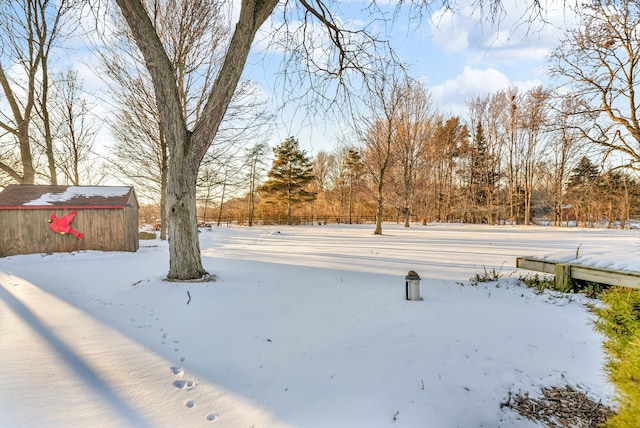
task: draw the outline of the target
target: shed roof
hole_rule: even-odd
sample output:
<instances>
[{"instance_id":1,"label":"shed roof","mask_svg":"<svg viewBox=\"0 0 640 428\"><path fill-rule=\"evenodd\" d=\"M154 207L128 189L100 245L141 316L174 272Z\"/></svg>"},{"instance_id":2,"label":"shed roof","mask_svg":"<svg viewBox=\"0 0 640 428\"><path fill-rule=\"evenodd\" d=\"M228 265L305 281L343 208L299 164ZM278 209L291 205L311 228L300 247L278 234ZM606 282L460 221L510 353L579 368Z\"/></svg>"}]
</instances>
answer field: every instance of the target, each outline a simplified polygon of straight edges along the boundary
<instances>
[{"instance_id":1,"label":"shed roof","mask_svg":"<svg viewBox=\"0 0 640 428\"><path fill-rule=\"evenodd\" d=\"M94 209L125 208L129 202L134 188L127 186L76 186L42 185L8 185L0 194L0 209L47 209L56 208L79 209Z\"/></svg>"}]
</instances>

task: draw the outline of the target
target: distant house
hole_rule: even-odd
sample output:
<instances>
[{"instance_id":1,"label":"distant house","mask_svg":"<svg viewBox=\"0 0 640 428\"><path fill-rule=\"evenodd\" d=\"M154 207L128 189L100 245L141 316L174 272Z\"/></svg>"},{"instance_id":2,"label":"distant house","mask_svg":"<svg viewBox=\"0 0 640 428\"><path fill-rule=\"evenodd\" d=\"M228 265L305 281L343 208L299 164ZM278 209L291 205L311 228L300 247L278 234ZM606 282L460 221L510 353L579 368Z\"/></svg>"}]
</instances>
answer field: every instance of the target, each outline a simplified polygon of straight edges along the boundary
<instances>
[{"instance_id":1,"label":"distant house","mask_svg":"<svg viewBox=\"0 0 640 428\"><path fill-rule=\"evenodd\" d=\"M133 188L125 186L62 186L40 185L9 185L0 194L0 257L20 254L66 252L80 250L125 251L136 252L139 246L138 223L138 202ZM51 230L49 221L53 213L58 218L77 210L76 216L70 226L85 236L82 240L71 234L60 234Z\"/></svg>"}]
</instances>

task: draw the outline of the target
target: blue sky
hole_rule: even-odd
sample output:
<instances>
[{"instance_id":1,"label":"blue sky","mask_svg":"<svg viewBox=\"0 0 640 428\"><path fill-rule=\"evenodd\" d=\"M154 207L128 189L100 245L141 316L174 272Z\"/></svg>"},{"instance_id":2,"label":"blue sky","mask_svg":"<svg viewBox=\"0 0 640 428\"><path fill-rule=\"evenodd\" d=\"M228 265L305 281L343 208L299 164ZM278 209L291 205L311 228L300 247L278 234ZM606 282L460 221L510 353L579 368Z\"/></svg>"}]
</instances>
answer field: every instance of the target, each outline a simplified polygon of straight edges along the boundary
<instances>
[{"instance_id":1,"label":"blue sky","mask_svg":"<svg viewBox=\"0 0 640 428\"><path fill-rule=\"evenodd\" d=\"M487 20L487 15L472 6L464 7L465 3L472 4L475 0L458 0L459 9L454 13L436 8L419 20L409 20L407 9L398 15L392 25L379 26L399 57L406 63L411 77L422 80L430 89L435 106L443 113L465 115L466 102L472 98L515 86L523 91L540 84L549 84L546 74L546 56L562 36L564 29L575 21L570 11L566 9L564 0L544 0L546 26L537 22L530 26L526 24L527 6L532 2L525 0L503 0L505 9L497 24ZM291 135L295 136L308 153L314 155L320 150L333 150L338 144L337 125L328 118L316 114L311 122L302 109L297 108L281 114L267 140L273 147ZM243 77L258 81L266 96L277 97L282 91L272 86L281 60L277 53L265 53L265 47L257 41ZM86 90L98 96L94 105L95 116L104 118L111 109L105 102L104 84L95 74L99 67L99 61L81 49L78 53L85 58L73 61L73 67L79 70ZM364 10L362 0L349 0L338 3L340 20L356 27L373 20ZM99 136L99 141L109 143L108 127L104 125ZM394 6L383 1L378 4L391 15ZM273 103L283 102L282 97Z\"/></svg>"},{"instance_id":2,"label":"blue sky","mask_svg":"<svg viewBox=\"0 0 640 428\"><path fill-rule=\"evenodd\" d=\"M561 37L565 28L573 22L572 17L561 2L546 1L546 18L549 22L545 26L538 22L528 25L523 15L527 13L523 6L524 1L511 1L508 6L503 19L497 24L482 22L477 10L470 8L457 15L446 12L435 12L429 34L423 38L420 48L432 58L436 58L435 63L422 62L416 69L431 87L434 98L443 110L457 113L464 109L465 99L506 88L513 85L523 90L549 82L546 73L546 57Z\"/></svg>"},{"instance_id":3,"label":"blue sky","mask_svg":"<svg viewBox=\"0 0 640 428\"><path fill-rule=\"evenodd\" d=\"M411 77L422 80L430 90L435 106L443 113L465 115L467 100L514 86L523 92L537 85L550 85L546 71L546 57L563 35L564 30L574 24L575 18L562 0L551 0L544 2L546 24L537 21L532 24L527 23L527 0L503 1L505 9L498 22L489 22L485 13L471 6L461 7L472 0L462 0L457 3L462 6L454 13L441 9L435 9L421 20L407 20L407 13L399 14L392 26L387 28L387 36L397 54L407 65ZM323 117L315 117L314 124L300 117L292 119L288 117L282 119L272 138L272 145L282 141L289 135L293 135L300 140L301 146L314 155L320 150L332 150L336 145L335 124L323 121ZM361 10L361 2L341 2L341 18L356 25L369 19ZM271 90L268 73L263 67L256 77L268 94ZM251 68L247 74L252 75Z\"/></svg>"}]
</instances>

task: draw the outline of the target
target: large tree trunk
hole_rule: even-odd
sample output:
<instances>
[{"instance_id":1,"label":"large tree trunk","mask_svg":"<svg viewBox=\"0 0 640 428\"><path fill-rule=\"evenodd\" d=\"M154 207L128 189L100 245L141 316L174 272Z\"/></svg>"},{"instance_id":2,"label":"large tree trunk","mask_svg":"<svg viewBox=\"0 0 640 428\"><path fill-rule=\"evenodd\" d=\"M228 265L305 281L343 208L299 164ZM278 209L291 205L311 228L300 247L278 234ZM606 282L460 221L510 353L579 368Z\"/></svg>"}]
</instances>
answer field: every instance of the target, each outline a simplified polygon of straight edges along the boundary
<instances>
[{"instance_id":1,"label":"large tree trunk","mask_svg":"<svg viewBox=\"0 0 640 428\"><path fill-rule=\"evenodd\" d=\"M379 180L377 196L377 201L376 224L374 232L374 235L382 235L383 208L384 209L383 184L383 180L384 174L380 174Z\"/></svg>"},{"instance_id":2,"label":"large tree trunk","mask_svg":"<svg viewBox=\"0 0 640 428\"><path fill-rule=\"evenodd\" d=\"M383 204L379 200L378 203L376 215L376 224L374 232L374 235L381 235L382 233L383 208Z\"/></svg>"},{"instance_id":3,"label":"large tree trunk","mask_svg":"<svg viewBox=\"0 0 640 428\"><path fill-rule=\"evenodd\" d=\"M22 176L18 181L19 184L34 184L35 180L35 169L33 165L33 157L32 157L28 124L22 123L19 127L19 133L18 137L20 148L20 153L23 172Z\"/></svg>"},{"instance_id":4,"label":"large tree trunk","mask_svg":"<svg viewBox=\"0 0 640 428\"><path fill-rule=\"evenodd\" d=\"M33 76L30 74L30 83L28 91L28 100L24 109L24 113L20 111L20 106L11 88L1 64L0 65L0 85L2 88L5 99L11 108L16 127L15 131L8 131L13 133L18 141L22 170L22 175L14 168L0 161L0 168L19 184L34 184L35 178L35 170L33 164L33 158L31 150L31 144L29 132L29 126L31 117L31 113L34 103L33 92L34 94ZM10 128L3 123L2 129L9 130ZM31 73L35 76L35 70Z\"/></svg>"},{"instance_id":5,"label":"large tree trunk","mask_svg":"<svg viewBox=\"0 0 640 428\"><path fill-rule=\"evenodd\" d=\"M182 168L180 162L171 162L168 191L168 217L170 265L169 272L167 276L167 280L198 279L208 274L204 269L201 262L196 212L196 178L197 172Z\"/></svg>"},{"instance_id":6,"label":"large tree trunk","mask_svg":"<svg viewBox=\"0 0 640 428\"><path fill-rule=\"evenodd\" d=\"M54 150L53 137L51 129L50 117L48 107L49 80L48 71L48 56L44 56L42 60L42 80L41 111L43 123L45 144L50 178L50 182L53 186L58 184L57 179L56 166ZM75 178L76 182L73 184L78 185L78 176L76 172ZM75 162L76 171L77 169L77 162Z\"/></svg>"},{"instance_id":7,"label":"large tree trunk","mask_svg":"<svg viewBox=\"0 0 640 428\"><path fill-rule=\"evenodd\" d=\"M178 91L174 69L141 0L116 0L137 44L143 55L152 79L164 134L169 151L170 167L168 186L168 209L170 268L167 280L193 280L202 278L208 274L202 267L198 236L196 212L196 179L199 166L214 138L239 81L253 40L258 29L270 15L278 0L242 0L239 19L228 47L224 61L216 78L203 111L192 133L187 128Z\"/></svg>"},{"instance_id":8,"label":"large tree trunk","mask_svg":"<svg viewBox=\"0 0 640 428\"><path fill-rule=\"evenodd\" d=\"M160 203L160 240L167 240L167 217L168 211L167 207L168 203L168 177L169 169L167 156L163 155L161 171Z\"/></svg>"}]
</instances>

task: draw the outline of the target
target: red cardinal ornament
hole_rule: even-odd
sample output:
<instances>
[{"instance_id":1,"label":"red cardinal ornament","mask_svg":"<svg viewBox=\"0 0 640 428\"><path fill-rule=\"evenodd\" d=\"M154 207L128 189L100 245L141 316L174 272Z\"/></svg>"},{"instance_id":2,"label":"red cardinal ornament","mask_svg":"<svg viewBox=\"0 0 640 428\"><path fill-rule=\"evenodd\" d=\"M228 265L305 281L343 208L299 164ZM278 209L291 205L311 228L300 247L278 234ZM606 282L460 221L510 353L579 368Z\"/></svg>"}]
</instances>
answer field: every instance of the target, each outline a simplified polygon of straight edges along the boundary
<instances>
[{"instance_id":1,"label":"red cardinal ornament","mask_svg":"<svg viewBox=\"0 0 640 428\"><path fill-rule=\"evenodd\" d=\"M58 219L55 213L52 213L48 221L51 230L57 233L63 234L70 233L74 235L79 239L83 239L85 235L71 228L70 224L75 218L77 211L73 211L59 218Z\"/></svg>"}]
</instances>

